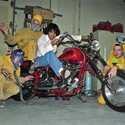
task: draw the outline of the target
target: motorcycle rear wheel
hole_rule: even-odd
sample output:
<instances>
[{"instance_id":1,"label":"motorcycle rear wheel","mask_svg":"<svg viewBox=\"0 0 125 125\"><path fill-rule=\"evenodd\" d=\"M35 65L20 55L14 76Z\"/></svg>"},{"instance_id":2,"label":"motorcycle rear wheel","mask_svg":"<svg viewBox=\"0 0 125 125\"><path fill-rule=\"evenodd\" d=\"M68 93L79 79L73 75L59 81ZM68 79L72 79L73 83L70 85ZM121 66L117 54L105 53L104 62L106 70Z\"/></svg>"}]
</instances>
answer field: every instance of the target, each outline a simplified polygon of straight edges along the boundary
<instances>
[{"instance_id":1,"label":"motorcycle rear wheel","mask_svg":"<svg viewBox=\"0 0 125 125\"><path fill-rule=\"evenodd\" d=\"M102 87L102 93L107 105L114 110L120 112L125 112L125 72L119 71L118 70L117 76L116 76L112 78L111 77L111 82L110 87L114 90L112 91L108 88L106 84L105 83Z\"/></svg>"}]
</instances>

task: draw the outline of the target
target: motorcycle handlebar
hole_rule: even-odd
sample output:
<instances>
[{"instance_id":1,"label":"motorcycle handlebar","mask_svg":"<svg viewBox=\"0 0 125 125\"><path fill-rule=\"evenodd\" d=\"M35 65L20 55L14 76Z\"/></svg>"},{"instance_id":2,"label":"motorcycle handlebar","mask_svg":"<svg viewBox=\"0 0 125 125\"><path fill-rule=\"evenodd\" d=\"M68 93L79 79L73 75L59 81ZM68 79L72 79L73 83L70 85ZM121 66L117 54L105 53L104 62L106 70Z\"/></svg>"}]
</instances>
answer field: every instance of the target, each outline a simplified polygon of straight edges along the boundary
<instances>
[{"instance_id":1,"label":"motorcycle handlebar","mask_svg":"<svg viewBox=\"0 0 125 125\"><path fill-rule=\"evenodd\" d=\"M89 35L88 39L83 40L85 39L81 39L81 41L76 40L72 37L73 36L66 32L64 33L61 35L60 35L59 39L60 37L60 42L58 46L61 44L62 45L68 44L72 44L73 46L78 47L83 49L84 48L90 48L96 51L99 50L100 46L99 48L99 42L98 41L94 39L93 35L91 33L90 36ZM68 40L64 42L64 39L67 38Z\"/></svg>"},{"instance_id":2,"label":"motorcycle handlebar","mask_svg":"<svg viewBox=\"0 0 125 125\"><path fill-rule=\"evenodd\" d=\"M60 43L58 43L63 45L66 44L72 44L76 46L77 46L82 43L81 42L81 41L76 40L68 33L67 32L63 33L62 35L60 35L59 39L60 37ZM67 38L68 40L64 42L64 39Z\"/></svg>"}]
</instances>

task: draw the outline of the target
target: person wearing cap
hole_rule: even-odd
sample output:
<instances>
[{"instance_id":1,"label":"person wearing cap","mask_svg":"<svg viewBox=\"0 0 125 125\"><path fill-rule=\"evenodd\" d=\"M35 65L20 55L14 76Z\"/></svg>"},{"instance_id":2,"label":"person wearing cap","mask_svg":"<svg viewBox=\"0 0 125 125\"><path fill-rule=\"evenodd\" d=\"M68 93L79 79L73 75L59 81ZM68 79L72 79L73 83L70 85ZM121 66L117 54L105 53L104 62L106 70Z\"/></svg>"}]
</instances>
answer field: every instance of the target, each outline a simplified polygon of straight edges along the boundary
<instances>
[{"instance_id":1,"label":"person wearing cap","mask_svg":"<svg viewBox=\"0 0 125 125\"><path fill-rule=\"evenodd\" d=\"M112 50L110 55L109 56L108 60L107 61L107 66L105 66L104 71L105 75L107 72L110 79L111 78L117 74L117 69L123 69L121 70L125 69L125 63L124 50L123 45L120 43L116 43L114 44L113 45ZM98 98L98 103L101 104L105 104L105 101L101 93Z\"/></svg>"},{"instance_id":2,"label":"person wearing cap","mask_svg":"<svg viewBox=\"0 0 125 125\"><path fill-rule=\"evenodd\" d=\"M24 56L26 60L33 60L35 56L36 48L36 44L38 39L42 34L41 30L40 32L42 21L43 23L43 17L40 15L36 15L38 14L34 15L31 23L31 28L25 28L17 30L17 31L14 36L13 36L8 33L8 29L6 25L2 23L0 23L0 31L4 34L6 43L11 46L16 44L18 48L19 48L23 50L25 54Z\"/></svg>"}]
</instances>

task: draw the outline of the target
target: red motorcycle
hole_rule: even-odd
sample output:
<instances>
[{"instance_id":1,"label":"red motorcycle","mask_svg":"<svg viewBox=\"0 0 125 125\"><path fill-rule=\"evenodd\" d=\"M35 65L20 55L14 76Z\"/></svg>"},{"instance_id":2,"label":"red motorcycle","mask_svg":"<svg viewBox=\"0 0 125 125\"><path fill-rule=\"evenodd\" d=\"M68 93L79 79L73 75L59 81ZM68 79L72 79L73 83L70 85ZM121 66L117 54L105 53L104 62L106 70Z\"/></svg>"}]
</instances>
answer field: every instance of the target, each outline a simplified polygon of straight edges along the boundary
<instances>
[{"instance_id":1,"label":"red motorcycle","mask_svg":"<svg viewBox=\"0 0 125 125\"><path fill-rule=\"evenodd\" d=\"M62 62L65 70L65 77L60 86L59 87L57 83L58 79L57 77L49 66L47 67L39 67L35 69L31 75L35 76L34 77L34 80L26 82L23 87L20 87L20 94L17 95L13 97L16 100L27 100L34 96L41 97L47 97L51 96L58 97L62 97L63 99L71 97L77 95L82 100L81 96L84 92L85 84L85 74L87 70L89 72L102 82L102 93L106 102L108 106L114 110L121 112L125 112L125 79L123 71L118 71L117 76L112 78L108 78L108 76L103 74L103 72L102 68L99 68L98 63L99 61L103 66L107 65L107 64L101 56L99 52L100 49L99 42L93 39L92 40L91 34L88 40L87 38L87 42L83 42L77 41L70 35L68 33L64 33L61 37L61 41L60 43L61 45L65 45L69 44L73 46L68 48L64 49L63 53L58 57L61 62ZM21 67L21 75L24 76L28 75L31 63L31 61L25 61ZM63 42L64 37L70 39L66 42Z\"/></svg>"}]
</instances>

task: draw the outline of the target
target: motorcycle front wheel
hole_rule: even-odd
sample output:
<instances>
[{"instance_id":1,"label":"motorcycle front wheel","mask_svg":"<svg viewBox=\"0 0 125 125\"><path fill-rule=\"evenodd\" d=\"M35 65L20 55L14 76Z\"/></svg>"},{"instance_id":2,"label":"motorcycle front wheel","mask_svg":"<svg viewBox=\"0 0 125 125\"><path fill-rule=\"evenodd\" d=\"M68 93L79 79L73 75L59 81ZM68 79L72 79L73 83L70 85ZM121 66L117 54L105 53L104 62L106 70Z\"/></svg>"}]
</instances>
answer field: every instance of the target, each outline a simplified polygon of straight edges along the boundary
<instances>
[{"instance_id":1,"label":"motorcycle front wheel","mask_svg":"<svg viewBox=\"0 0 125 125\"><path fill-rule=\"evenodd\" d=\"M118 71L117 75L110 79L109 80L109 84L104 84L102 87L102 93L107 105L114 110L120 112L125 112L125 72L119 71Z\"/></svg>"}]
</instances>

